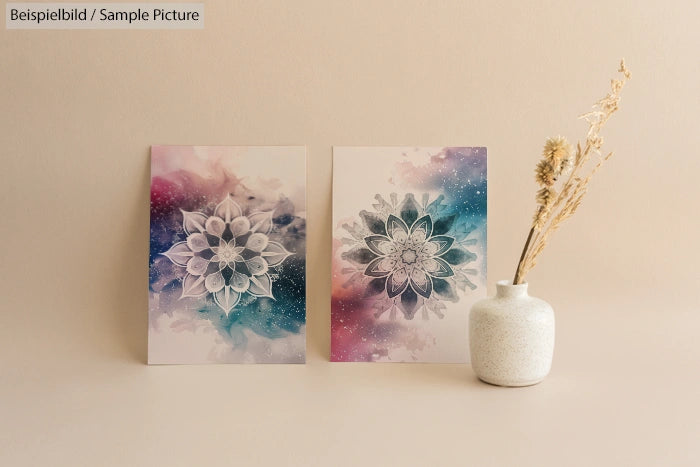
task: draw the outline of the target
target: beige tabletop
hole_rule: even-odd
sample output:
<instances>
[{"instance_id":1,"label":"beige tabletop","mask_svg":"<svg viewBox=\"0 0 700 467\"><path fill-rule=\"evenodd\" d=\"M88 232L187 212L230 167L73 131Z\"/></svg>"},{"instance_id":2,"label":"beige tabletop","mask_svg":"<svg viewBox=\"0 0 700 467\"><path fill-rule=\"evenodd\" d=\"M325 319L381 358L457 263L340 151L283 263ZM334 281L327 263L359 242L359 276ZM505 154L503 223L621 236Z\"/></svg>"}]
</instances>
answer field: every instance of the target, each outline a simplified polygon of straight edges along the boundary
<instances>
[{"instance_id":1,"label":"beige tabletop","mask_svg":"<svg viewBox=\"0 0 700 467\"><path fill-rule=\"evenodd\" d=\"M444 1L206 1L204 31L0 31L0 129L3 156L0 177L0 466L270 466L554 465L700 466L700 222L699 217L700 123L700 4L695 1L482 2ZM489 157L489 285L512 275L534 205L533 169L546 136L582 137L586 126L575 118L603 95L623 55L634 77L624 92L621 108L604 131L606 148L616 153L595 179L579 212L557 233L529 278L531 293L552 303L557 316L557 343L552 374L540 385L517 390L480 384L467 365L329 363L331 145L487 145ZM149 146L153 144L308 145L308 361L306 365L146 366Z\"/></svg>"}]
</instances>

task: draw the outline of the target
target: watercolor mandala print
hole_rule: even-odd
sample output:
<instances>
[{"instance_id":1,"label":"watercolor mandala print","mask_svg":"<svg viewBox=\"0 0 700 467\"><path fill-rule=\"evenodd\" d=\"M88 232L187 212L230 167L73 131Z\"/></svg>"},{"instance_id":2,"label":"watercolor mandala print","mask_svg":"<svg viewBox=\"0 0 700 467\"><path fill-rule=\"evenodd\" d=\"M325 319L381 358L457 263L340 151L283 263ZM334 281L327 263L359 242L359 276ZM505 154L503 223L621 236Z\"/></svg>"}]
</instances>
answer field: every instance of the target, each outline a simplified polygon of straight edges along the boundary
<instances>
[{"instance_id":1,"label":"watercolor mandala print","mask_svg":"<svg viewBox=\"0 0 700 467\"><path fill-rule=\"evenodd\" d=\"M295 363L304 362L305 345L305 149L295 147L217 147L153 146L152 151L150 279L149 284L149 363L268 362Z\"/></svg>"},{"instance_id":2,"label":"watercolor mandala print","mask_svg":"<svg viewBox=\"0 0 700 467\"><path fill-rule=\"evenodd\" d=\"M467 312L473 302L485 296L486 208L486 154L484 148L334 148L334 238L332 312L332 360L340 361L465 361L467 357ZM373 177L362 174L369 187L386 188L390 195L375 193L373 197L368 193L364 207L351 182L353 175L365 163L382 168Z\"/></svg>"},{"instance_id":3,"label":"watercolor mandala print","mask_svg":"<svg viewBox=\"0 0 700 467\"><path fill-rule=\"evenodd\" d=\"M441 310L445 308L443 301L458 302L457 288L477 288L467 277L479 273L465 266L476 259L476 255L463 247L474 244L475 240L466 238L474 227L464 229L458 234L463 240L458 242L456 236L446 234L452 230L456 215L437 216L436 210L440 207L441 197L429 206L425 195L422 207L410 192L399 205L396 201L396 194L392 194L392 203L387 202L380 194L376 195L379 212L360 211L361 225L342 225L355 240L355 247L342 254L342 258L352 263L356 269L346 267L345 271L363 275L365 285L363 298L373 298L376 317L390 309L399 309L406 319L412 320L417 310L426 308L442 318Z\"/></svg>"},{"instance_id":4,"label":"watercolor mandala print","mask_svg":"<svg viewBox=\"0 0 700 467\"><path fill-rule=\"evenodd\" d=\"M228 315L240 300L242 295L249 294L253 297L268 297L273 298L270 272L276 267L281 265L290 254L280 243L272 241L268 238L273 227L272 212L260 212L244 216L241 208L228 194L209 217L202 213L182 211L183 219L183 229L187 236L187 240L176 243L166 252L161 253L177 265L186 268L187 272L182 280L182 297L202 297L210 293L216 304Z\"/></svg>"}]
</instances>

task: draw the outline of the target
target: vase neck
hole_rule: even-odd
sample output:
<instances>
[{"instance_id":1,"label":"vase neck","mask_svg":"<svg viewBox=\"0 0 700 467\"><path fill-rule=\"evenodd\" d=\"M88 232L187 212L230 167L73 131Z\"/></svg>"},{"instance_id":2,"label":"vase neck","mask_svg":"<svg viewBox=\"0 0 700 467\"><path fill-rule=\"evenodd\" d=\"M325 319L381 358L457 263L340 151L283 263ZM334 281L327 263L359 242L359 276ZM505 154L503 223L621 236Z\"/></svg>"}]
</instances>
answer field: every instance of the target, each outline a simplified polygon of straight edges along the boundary
<instances>
[{"instance_id":1,"label":"vase neck","mask_svg":"<svg viewBox=\"0 0 700 467\"><path fill-rule=\"evenodd\" d=\"M526 283L516 285L512 285L512 281L505 280L501 281L498 281L496 285L497 289L497 298L509 298L526 297L527 295L528 284Z\"/></svg>"}]
</instances>

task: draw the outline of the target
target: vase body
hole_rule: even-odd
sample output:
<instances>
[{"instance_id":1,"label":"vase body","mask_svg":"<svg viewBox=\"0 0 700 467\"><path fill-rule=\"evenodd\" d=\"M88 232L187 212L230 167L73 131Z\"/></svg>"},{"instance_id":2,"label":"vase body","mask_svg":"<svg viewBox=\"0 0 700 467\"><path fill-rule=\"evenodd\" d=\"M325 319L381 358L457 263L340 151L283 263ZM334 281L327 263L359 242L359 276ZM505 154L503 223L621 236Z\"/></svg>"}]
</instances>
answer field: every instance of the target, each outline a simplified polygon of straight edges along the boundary
<instances>
[{"instance_id":1,"label":"vase body","mask_svg":"<svg viewBox=\"0 0 700 467\"><path fill-rule=\"evenodd\" d=\"M498 281L496 296L476 302L471 309L469 320L470 353L473 370L482 381L495 385L516 387L537 384L547 376L551 368L555 336L555 321L552 307L546 301L527 295L527 284L512 285L512 281Z\"/></svg>"}]
</instances>

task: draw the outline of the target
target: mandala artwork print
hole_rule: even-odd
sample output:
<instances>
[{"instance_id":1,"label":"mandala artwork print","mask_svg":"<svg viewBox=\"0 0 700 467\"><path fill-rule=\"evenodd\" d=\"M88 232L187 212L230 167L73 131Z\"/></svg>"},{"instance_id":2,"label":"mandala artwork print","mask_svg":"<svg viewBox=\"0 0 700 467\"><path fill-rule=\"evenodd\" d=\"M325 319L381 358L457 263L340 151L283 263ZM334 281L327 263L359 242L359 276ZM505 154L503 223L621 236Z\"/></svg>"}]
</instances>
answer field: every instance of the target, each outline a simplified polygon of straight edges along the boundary
<instances>
[{"instance_id":1,"label":"mandala artwork print","mask_svg":"<svg viewBox=\"0 0 700 467\"><path fill-rule=\"evenodd\" d=\"M466 361L468 344L466 335L468 311L472 302L485 296L486 240L486 148L334 148L334 228L332 296L332 359L336 361ZM350 180L363 167L374 168L360 176L367 188L359 190Z\"/></svg>"},{"instance_id":2,"label":"mandala artwork print","mask_svg":"<svg viewBox=\"0 0 700 467\"><path fill-rule=\"evenodd\" d=\"M218 306L228 315L246 293L254 297L268 297L273 298L270 272L282 264L290 254L281 244L268 239L273 227L271 211L254 213L244 216L241 208L228 194L210 216L197 212L182 211L183 221L183 229L187 236L185 241L177 242L167 252L161 253L175 264L185 268L187 272L182 280L182 298L189 297L195 298L211 295Z\"/></svg>"},{"instance_id":3,"label":"mandala artwork print","mask_svg":"<svg viewBox=\"0 0 700 467\"><path fill-rule=\"evenodd\" d=\"M264 362L304 362L305 343L305 148L287 147L210 147L154 146L152 152L150 279L149 284L149 363Z\"/></svg>"}]
</instances>

